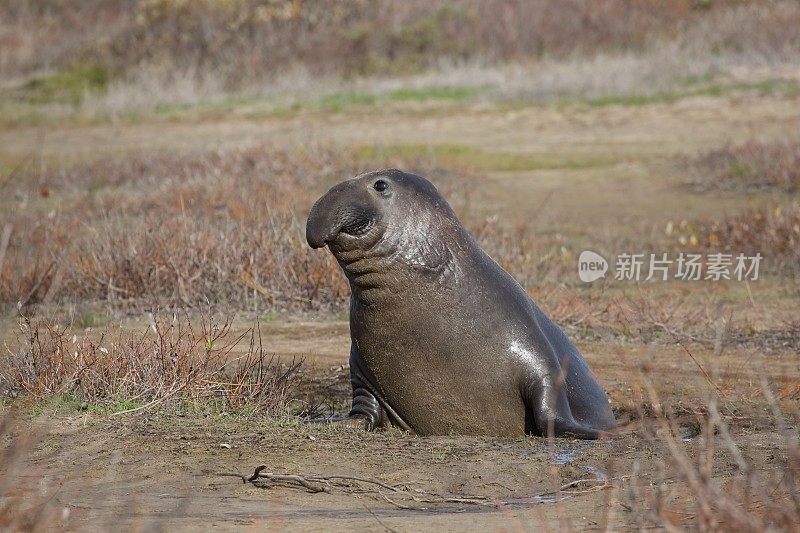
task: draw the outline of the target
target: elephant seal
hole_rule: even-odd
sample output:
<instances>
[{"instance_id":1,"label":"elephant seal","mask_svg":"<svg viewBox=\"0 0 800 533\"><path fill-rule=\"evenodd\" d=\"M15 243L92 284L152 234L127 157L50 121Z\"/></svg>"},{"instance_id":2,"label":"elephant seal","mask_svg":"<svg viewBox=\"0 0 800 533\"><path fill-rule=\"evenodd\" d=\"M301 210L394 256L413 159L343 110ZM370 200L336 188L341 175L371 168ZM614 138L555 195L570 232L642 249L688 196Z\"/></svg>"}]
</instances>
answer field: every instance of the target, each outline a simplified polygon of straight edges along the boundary
<instances>
[{"instance_id":1,"label":"elephant seal","mask_svg":"<svg viewBox=\"0 0 800 533\"><path fill-rule=\"evenodd\" d=\"M603 436L616 425L608 399L579 352L557 326L539 308L520 285L479 247L434 186L425 178L394 169L369 172L335 185L316 202L307 216L306 240L313 249L329 246L351 286L350 314L352 407L347 421L360 423L367 429L392 425L423 435L462 434L499 436L548 435L595 439Z\"/></svg>"}]
</instances>

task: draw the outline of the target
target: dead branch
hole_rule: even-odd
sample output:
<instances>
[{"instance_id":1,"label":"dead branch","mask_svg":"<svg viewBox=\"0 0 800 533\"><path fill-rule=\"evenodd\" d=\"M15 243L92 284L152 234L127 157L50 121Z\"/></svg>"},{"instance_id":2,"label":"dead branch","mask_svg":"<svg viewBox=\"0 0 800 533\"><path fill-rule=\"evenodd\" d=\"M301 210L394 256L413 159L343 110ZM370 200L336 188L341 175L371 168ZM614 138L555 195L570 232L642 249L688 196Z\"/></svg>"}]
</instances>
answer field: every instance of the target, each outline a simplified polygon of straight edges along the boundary
<instances>
[{"instance_id":1,"label":"dead branch","mask_svg":"<svg viewBox=\"0 0 800 533\"><path fill-rule=\"evenodd\" d=\"M37 280L26 296L18 302L18 307L22 308L26 306L35 295L38 291L44 282L48 277L53 269L57 265L56 261L52 261L41 276Z\"/></svg>"},{"instance_id":2,"label":"dead branch","mask_svg":"<svg viewBox=\"0 0 800 533\"><path fill-rule=\"evenodd\" d=\"M703 366L699 362L695 357L682 342L678 341L678 343L681 347L689 356L695 364L700 370L704 376L706 381L710 385L716 390L720 397L724 399L725 395L718 385L714 382L709 374Z\"/></svg>"},{"instance_id":3,"label":"dead branch","mask_svg":"<svg viewBox=\"0 0 800 533\"><path fill-rule=\"evenodd\" d=\"M553 497L558 501L580 495L604 490L612 486L612 479L590 478L578 479L563 485L555 491L534 496L503 501L480 496L466 495L443 495L428 491L411 487L411 483L403 483L392 485L373 479L347 475L336 475L324 476L266 472L267 465L256 466L252 476L229 472L220 472L215 475L240 478L243 483L256 483L261 480L295 483L314 493L323 492L329 493L336 489L346 493L357 494L367 493L376 495L398 508L409 510L426 510L426 507L414 507L406 505L388 497L381 489L389 491L394 495L402 495L414 502L432 504L450 503L496 507L512 504L525 504L542 503ZM355 488L347 481L375 486L371 489L361 487ZM568 490L581 485L589 485L586 489Z\"/></svg>"}]
</instances>

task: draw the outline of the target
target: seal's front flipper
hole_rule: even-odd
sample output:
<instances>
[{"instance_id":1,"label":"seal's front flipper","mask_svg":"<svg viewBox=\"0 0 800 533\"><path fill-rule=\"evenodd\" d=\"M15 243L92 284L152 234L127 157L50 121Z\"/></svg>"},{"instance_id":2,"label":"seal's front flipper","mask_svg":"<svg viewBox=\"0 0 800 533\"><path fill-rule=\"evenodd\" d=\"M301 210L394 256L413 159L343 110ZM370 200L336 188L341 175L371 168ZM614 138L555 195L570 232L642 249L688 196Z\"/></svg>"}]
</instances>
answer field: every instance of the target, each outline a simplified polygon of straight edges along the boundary
<instances>
[{"instance_id":1,"label":"seal's front flipper","mask_svg":"<svg viewBox=\"0 0 800 533\"><path fill-rule=\"evenodd\" d=\"M352 391L352 405L348 418L363 420L364 429L369 430L388 425L388 418L375 390L362 367L362 363L355 346L351 346L351 351L349 360L350 368L350 376Z\"/></svg>"},{"instance_id":2,"label":"seal's front flipper","mask_svg":"<svg viewBox=\"0 0 800 533\"><path fill-rule=\"evenodd\" d=\"M576 421L572 415L566 391L560 380L556 380L556 383L552 383L546 378L535 384L528 386L525 396L527 411L526 432L534 432L541 436L568 437L591 440L604 438L610 435L607 432L587 426Z\"/></svg>"},{"instance_id":3,"label":"seal's front flipper","mask_svg":"<svg viewBox=\"0 0 800 533\"><path fill-rule=\"evenodd\" d=\"M306 420L305 423L323 423L363 429L368 431L386 425L387 418L380 404L374 395L364 388L355 388L353 392L352 406L348 417L334 417Z\"/></svg>"},{"instance_id":4,"label":"seal's front flipper","mask_svg":"<svg viewBox=\"0 0 800 533\"><path fill-rule=\"evenodd\" d=\"M352 407L347 419L354 420L361 420L365 430L371 430L383 425L385 418L383 410L380 404L375 396L365 388L356 386L355 379L351 378L353 382L353 390Z\"/></svg>"},{"instance_id":5,"label":"seal's front flipper","mask_svg":"<svg viewBox=\"0 0 800 533\"><path fill-rule=\"evenodd\" d=\"M414 431L386 400L381 397L367 377L357 353L354 349L351 349L350 366L352 391L353 389L352 406L348 418L360 418L366 421L365 429L370 430L380 427L394 426L407 431Z\"/></svg>"}]
</instances>

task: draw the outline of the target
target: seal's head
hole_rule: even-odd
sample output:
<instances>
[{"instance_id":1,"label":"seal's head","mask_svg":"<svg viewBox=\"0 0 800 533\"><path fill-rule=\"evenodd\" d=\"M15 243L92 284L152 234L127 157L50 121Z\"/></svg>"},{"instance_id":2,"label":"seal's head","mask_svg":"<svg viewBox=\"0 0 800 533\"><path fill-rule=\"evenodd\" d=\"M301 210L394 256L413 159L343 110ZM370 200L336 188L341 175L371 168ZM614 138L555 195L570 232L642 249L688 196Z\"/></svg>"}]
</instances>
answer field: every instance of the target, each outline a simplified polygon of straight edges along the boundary
<instances>
[{"instance_id":1,"label":"seal's head","mask_svg":"<svg viewBox=\"0 0 800 533\"><path fill-rule=\"evenodd\" d=\"M371 249L379 242L401 245L406 249L415 248L419 241L428 238L424 233L437 219L455 219L452 210L433 185L425 178L393 169L386 169L363 174L338 184L332 188L316 202L309 213L306 230L307 243L313 248L328 246L338 259L341 252Z\"/></svg>"},{"instance_id":2,"label":"seal's head","mask_svg":"<svg viewBox=\"0 0 800 533\"><path fill-rule=\"evenodd\" d=\"M348 278L356 298L370 302L385 288L396 294L402 286L414 286L408 281L434 278L440 280L453 272L451 247L459 246L469 238L450 207L432 184L424 178L397 170L389 169L363 174L334 186L314 204L309 214L306 230L307 243L313 248L328 246Z\"/></svg>"}]
</instances>

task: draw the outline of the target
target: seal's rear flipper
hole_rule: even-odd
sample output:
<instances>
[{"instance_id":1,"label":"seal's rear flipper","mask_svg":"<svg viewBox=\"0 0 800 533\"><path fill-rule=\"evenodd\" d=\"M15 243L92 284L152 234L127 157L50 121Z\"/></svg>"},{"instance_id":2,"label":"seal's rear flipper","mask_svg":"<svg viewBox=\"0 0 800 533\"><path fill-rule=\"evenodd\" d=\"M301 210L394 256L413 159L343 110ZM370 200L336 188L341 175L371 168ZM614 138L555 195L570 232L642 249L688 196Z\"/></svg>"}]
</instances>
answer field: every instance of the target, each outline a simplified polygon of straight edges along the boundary
<instances>
[{"instance_id":1,"label":"seal's rear flipper","mask_svg":"<svg viewBox=\"0 0 800 533\"><path fill-rule=\"evenodd\" d=\"M569 437L592 440L611 437L611 433L601 429L594 428L576 421L572 414L565 388L560 384L550 384L546 378L536 384L528 386L524 399L527 409L526 431L541 436Z\"/></svg>"},{"instance_id":2,"label":"seal's rear flipper","mask_svg":"<svg viewBox=\"0 0 800 533\"><path fill-rule=\"evenodd\" d=\"M594 440L606 438L612 436L607 432L587 427L576 422L571 423L555 425L555 436L562 437L572 437L580 439Z\"/></svg>"}]
</instances>

